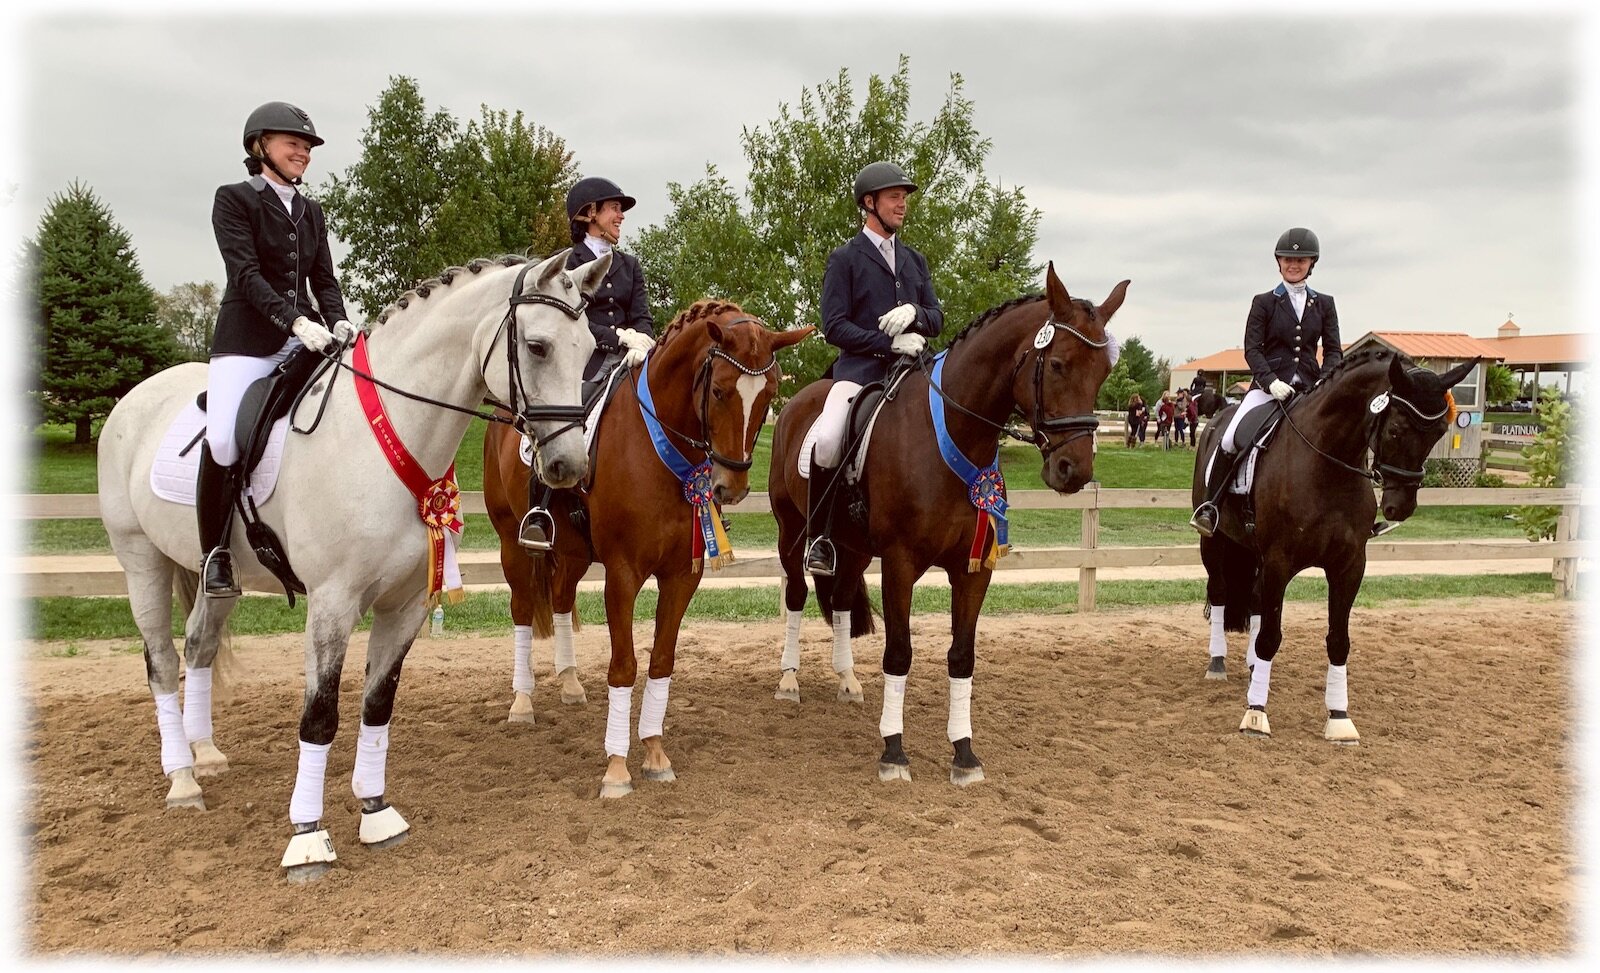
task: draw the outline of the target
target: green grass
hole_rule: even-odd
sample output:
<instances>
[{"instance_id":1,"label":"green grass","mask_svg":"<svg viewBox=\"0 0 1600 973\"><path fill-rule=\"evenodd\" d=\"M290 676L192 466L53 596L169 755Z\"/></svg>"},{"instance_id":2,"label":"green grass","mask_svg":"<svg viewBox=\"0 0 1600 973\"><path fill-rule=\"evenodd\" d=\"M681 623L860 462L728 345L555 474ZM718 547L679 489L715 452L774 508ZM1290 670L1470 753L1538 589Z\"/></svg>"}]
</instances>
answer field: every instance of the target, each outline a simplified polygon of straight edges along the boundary
<instances>
[{"instance_id":1,"label":"green grass","mask_svg":"<svg viewBox=\"0 0 1600 973\"><path fill-rule=\"evenodd\" d=\"M138 637L126 598L44 598L27 601L29 638L70 643L68 649L54 654L70 656L78 653L71 643L92 639L127 639L129 651L138 651ZM1375 577L1366 579L1356 603L1360 607L1409 603L1431 603L1443 598L1513 597L1551 592L1548 574L1531 573L1514 575ZM1197 613L1205 595L1203 579L1158 581L1110 581L1097 583L1097 606L1103 608L1182 606ZM779 589L775 587L703 590L690 603L687 618L720 621L759 621L779 618ZM1075 582L1037 584L995 584L989 589L984 614L1075 614L1078 590ZM230 630L241 635L295 634L305 629L305 601L292 610L281 597L243 597L230 620ZM509 594L486 592L469 595L464 603L446 607L446 634L510 634ZM917 590L913 599L913 614L948 614L949 590L942 585L930 584ZM1327 590L1324 580L1309 577L1292 582L1286 599L1298 602L1326 602ZM600 625L605 617L602 595L585 592L578 595L578 616L587 624ZM636 604L636 622L654 619L656 593L643 591ZM182 636L182 620L174 610L173 637ZM808 602L807 616L818 617L814 599ZM871 588L874 605L879 601L878 588Z\"/></svg>"}]
</instances>

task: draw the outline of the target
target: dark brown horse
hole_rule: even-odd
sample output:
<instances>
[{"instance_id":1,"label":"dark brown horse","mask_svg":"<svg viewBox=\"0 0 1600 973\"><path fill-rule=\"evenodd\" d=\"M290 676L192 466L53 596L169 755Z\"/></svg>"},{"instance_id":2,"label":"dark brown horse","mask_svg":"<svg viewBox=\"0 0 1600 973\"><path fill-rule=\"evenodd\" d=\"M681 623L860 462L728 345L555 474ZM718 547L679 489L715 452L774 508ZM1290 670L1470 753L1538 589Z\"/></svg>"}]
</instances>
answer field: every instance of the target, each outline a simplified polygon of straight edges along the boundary
<instances>
[{"instance_id":1,"label":"dark brown horse","mask_svg":"<svg viewBox=\"0 0 1600 973\"><path fill-rule=\"evenodd\" d=\"M912 654L910 614L913 585L931 566L945 569L952 587L952 642L946 659L951 688L949 738L954 748L951 781L961 785L983 779L982 765L971 748L970 703L977 621L990 580L998 522L978 513L970 496L989 504L1003 494L993 474L978 475L973 490L951 470L936 436L935 412L942 416L948 440L974 471L996 459L1001 426L1015 411L1029 422L1044 459L1043 480L1056 491L1074 493L1093 477L1095 398L1112 367L1115 350L1104 327L1122 303L1129 281L1120 282L1101 306L1070 297L1050 266L1046 294L1015 300L985 313L952 340L941 361L909 376L876 420L863 472L847 506L866 513L835 516L833 538L839 556L836 575L816 579L819 604L835 631L834 667L844 679L852 667L847 638L873 630L863 576L874 554L881 558L883 615L887 632L882 665L885 679L880 780L909 779L909 763L902 745L902 707ZM808 593L803 563L808 490L818 481L801 478L798 466L802 443L820 411L832 382L819 380L800 391L783 410L776 425L768 492L779 527L779 555L786 578L785 599L794 646L785 650L779 697L798 700L798 621Z\"/></svg>"},{"instance_id":2,"label":"dark brown horse","mask_svg":"<svg viewBox=\"0 0 1600 973\"><path fill-rule=\"evenodd\" d=\"M1198 415L1203 418L1211 418L1227 404L1223 396L1208 385L1195 399Z\"/></svg>"},{"instance_id":3,"label":"dark brown horse","mask_svg":"<svg viewBox=\"0 0 1600 973\"><path fill-rule=\"evenodd\" d=\"M1265 710L1272 662L1281 645L1284 590L1293 577L1310 566L1323 569L1328 583L1328 622L1325 738L1336 743L1356 744L1360 738L1349 716L1346 667L1350 649L1349 615L1364 576L1367 542L1372 534L1377 507L1372 484L1381 481L1383 518L1398 523L1414 513L1426 455L1448 428L1455 410L1448 391L1477 364L1471 360L1440 376L1400 354L1384 349L1349 356L1316 388L1295 399L1268 446L1258 456L1253 476L1253 530L1240 497L1224 492L1217 532L1199 542L1208 576L1206 612L1212 627L1208 678L1225 679L1226 631L1250 631L1246 662L1251 674L1242 731L1257 737L1271 734ZM1208 424L1198 445L1192 495L1196 506L1204 499L1206 467L1236 407L1229 407ZM1363 465L1371 451L1372 469Z\"/></svg>"},{"instance_id":4,"label":"dark brown horse","mask_svg":"<svg viewBox=\"0 0 1600 973\"><path fill-rule=\"evenodd\" d=\"M501 542L501 561L511 592L518 672L510 720L532 722L532 668L523 669L532 635L555 638L563 701L583 701L571 649L578 582L594 560L604 564L606 617L611 646L605 771L600 796L617 798L632 791L626 763L631 696L637 674L632 629L636 598L647 578L656 577L659 589L654 638L638 729L645 751L642 771L648 780L674 779L662 742L662 727L680 622L703 574L702 560L717 565L731 558L717 509L747 496L751 453L781 376L775 353L813 333L811 326L778 334L731 302L701 301L682 312L666 329L645 362L623 381L598 421L590 477L582 493L557 491L550 509L558 527L553 550L533 557L517 543L518 527L527 506L528 469L518 456L519 436L504 426L489 430L485 440L485 503ZM660 456L666 454L684 465L676 474Z\"/></svg>"}]
</instances>

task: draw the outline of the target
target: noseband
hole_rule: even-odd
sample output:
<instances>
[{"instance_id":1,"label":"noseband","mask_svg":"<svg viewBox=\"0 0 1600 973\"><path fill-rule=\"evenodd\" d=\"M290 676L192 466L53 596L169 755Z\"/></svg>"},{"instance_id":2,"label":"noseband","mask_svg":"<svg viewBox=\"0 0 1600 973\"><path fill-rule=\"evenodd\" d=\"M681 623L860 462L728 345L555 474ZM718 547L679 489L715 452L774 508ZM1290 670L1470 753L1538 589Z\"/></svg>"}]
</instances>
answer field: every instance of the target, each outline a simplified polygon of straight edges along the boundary
<instances>
[{"instance_id":1,"label":"noseband","mask_svg":"<svg viewBox=\"0 0 1600 973\"><path fill-rule=\"evenodd\" d=\"M523 282L532 264L523 265L516 278L508 304L508 309L480 366L480 371L487 383L487 370L495 345L502 333L506 334L508 384L513 402L508 405L490 400L491 404L504 408L516 417L512 424L517 430L533 439L536 448L569 430L582 424L585 412L583 405L534 405L524 385L517 350L520 340L520 330L516 312L519 305L540 304L559 309L573 321L581 319L590 301L588 295L581 294L578 304L572 306L560 299L536 292L523 294ZM528 424L536 421L566 421L563 425L543 437L533 437ZM520 400L522 408L516 408Z\"/></svg>"},{"instance_id":2,"label":"noseband","mask_svg":"<svg viewBox=\"0 0 1600 973\"><path fill-rule=\"evenodd\" d=\"M700 438L689 436L665 424L652 411L652 416L663 429L695 449L703 451L709 460L733 472L746 472L753 467L753 447L748 459L736 460L718 453L712 445L708 419L710 388L710 372L715 360L725 360L746 376L765 376L778 366L775 352L766 365L760 368L753 368L743 363L713 343L697 370L693 386L700 389L698 413L700 424ZM725 323L722 328L746 322L762 323L758 318L746 315ZM757 427L757 439L770 409L770 400Z\"/></svg>"}]
</instances>

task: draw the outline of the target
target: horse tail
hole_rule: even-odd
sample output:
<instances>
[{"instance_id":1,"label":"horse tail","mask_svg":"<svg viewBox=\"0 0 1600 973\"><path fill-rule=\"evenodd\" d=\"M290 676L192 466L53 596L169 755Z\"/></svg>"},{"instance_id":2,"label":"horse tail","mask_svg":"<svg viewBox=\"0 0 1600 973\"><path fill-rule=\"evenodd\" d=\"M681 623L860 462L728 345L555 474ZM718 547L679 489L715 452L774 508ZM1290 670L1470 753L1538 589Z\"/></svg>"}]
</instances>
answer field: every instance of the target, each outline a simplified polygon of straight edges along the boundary
<instances>
[{"instance_id":1,"label":"horse tail","mask_svg":"<svg viewBox=\"0 0 1600 973\"><path fill-rule=\"evenodd\" d=\"M542 556L528 557L519 549L516 553L528 562L523 577L522 593L526 597L531 608L530 623L534 636L540 639L549 639L554 637L553 608L553 598L554 552L547 552ZM572 614L572 625L574 632L579 629L578 614L575 605Z\"/></svg>"},{"instance_id":2,"label":"horse tail","mask_svg":"<svg viewBox=\"0 0 1600 973\"><path fill-rule=\"evenodd\" d=\"M1255 613L1254 599L1256 583L1261 561L1255 551L1219 537L1221 543L1223 578L1225 595L1224 608L1224 630L1235 632L1248 632L1250 616Z\"/></svg>"},{"instance_id":3,"label":"horse tail","mask_svg":"<svg viewBox=\"0 0 1600 973\"><path fill-rule=\"evenodd\" d=\"M241 659L233 652L230 627L225 621L220 635L217 650L212 663L212 691L217 701L226 701L232 698L233 688L242 682L246 670ZM182 617L187 619L195 607L199 590L199 574L180 568L175 569L173 577L173 592L178 601Z\"/></svg>"},{"instance_id":4,"label":"horse tail","mask_svg":"<svg viewBox=\"0 0 1600 973\"><path fill-rule=\"evenodd\" d=\"M855 598L851 607L851 633L852 638L875 633L876 629L873 617L874 612L865 585L861 583L857 588Z\"/></svg>"}]
</instances>

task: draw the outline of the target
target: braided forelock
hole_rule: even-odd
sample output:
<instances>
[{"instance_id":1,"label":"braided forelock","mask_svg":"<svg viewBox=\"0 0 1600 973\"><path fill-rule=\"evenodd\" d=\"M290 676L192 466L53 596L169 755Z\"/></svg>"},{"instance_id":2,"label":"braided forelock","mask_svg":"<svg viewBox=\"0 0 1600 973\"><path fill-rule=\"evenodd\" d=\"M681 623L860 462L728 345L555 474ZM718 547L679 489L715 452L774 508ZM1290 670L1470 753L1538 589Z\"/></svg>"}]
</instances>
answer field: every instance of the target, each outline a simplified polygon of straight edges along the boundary
<instances>
[{"instance_id":1,"label":"braided forelock","mask_svg":"<svg viewBox=\"0 0 1600 973\"><path fill-rule=\"evenodd\" d=\"M545 259L546 258L514 254L507 254L497 257L476 257L465 265L448 267L437 276L419 282L382 310L377 317L374 326L381 325L398 313L408 308L413 300L426 299L435 288L447 288L463 273L475 275L490 267L510 267Z\"/></svg>"}]
</instances>

